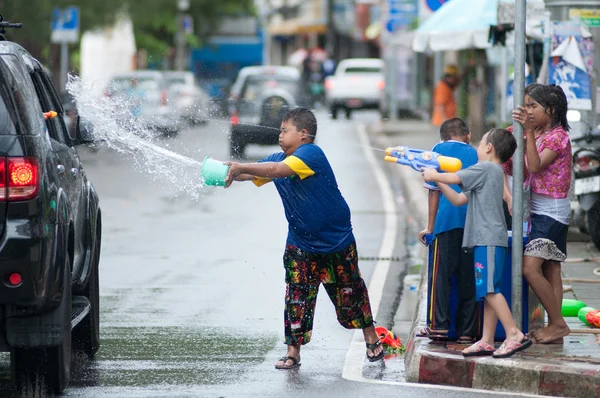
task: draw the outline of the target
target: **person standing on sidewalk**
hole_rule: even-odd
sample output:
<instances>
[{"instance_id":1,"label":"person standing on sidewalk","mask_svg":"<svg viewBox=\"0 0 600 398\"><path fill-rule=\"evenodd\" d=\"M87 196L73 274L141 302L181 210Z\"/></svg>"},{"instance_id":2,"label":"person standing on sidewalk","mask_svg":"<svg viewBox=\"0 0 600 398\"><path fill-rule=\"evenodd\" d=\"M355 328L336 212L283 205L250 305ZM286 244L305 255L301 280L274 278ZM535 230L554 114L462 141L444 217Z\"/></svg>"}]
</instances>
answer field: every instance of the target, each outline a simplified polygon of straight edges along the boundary
<instances>
[{"instance_id":1,"label":"person standing on sidewalk","mask_svg":"<svg viewBox=\"0 0 600 398\"><path fill-rule=\"evenodd\" d=\"M565 260L567 253L567 236L571 210L568 195L571 180L572 160L571 142L568 133L570 128L567 119L567 98L561 87L554 85L542 85L532 89L524 100L525 105L513 111L513 119L523 126L526 136L526 167L531 176L531 229L528 242L524 249L523 270L524 276L548 314L548 326L531 333L532 338L539 343L561 343L570 330L561 313L563 293L561 270L561 262Z\"/></svg>"},{"instance_id":2,"label":"person standing on sidewalk","mask_svg":"<svg viewBox=\"0 0 600 398\"><path fill-rule=\"evenodd\" d=\"M444 72L444 77L439 81L434 90L433 97L433 109L431 123L435 126L441 126L444 121L457 117L457 105L454 96L454 90L458 87L460 80L458 69L455 65L446 65Z\"/></svg>"},{"instance_id":3,"label":"person standing on sidewalk","mask_svg":"<svg viewBox=\"0 0 600 398\"><path fill-rule=\"evenodd\" d=\"M293 369L300 366L300 348L311 340L314 314L319 286L321 282L335 307L338 321L346 329L362 329L366 345L366 356L372 362L382 360L385 354L382 344L375 330L368 291L359 269L357 249L352 227L350 210L338 187L333 171L323 151L313 142L317 132L317 122L313 112L304 108L296 108L285 115L282 122L279 142L282 152L275 153L257 163L244 163L226 162L230 167L225 181L228 188L233 181L251 181L258 187L272 181L281 197L289 227L283 259L286 286L284 320L285 343L288 351L274 366L278 369Z\"/></svg>"},{"instance_id":4,"label":"person standing on sidewalk","mask_svg":"<svg viewBox=\"0 0 600 398\"><path fill-rule=\"evenodd\" d=\"M468 356L491 355L495 358L505 358L529 347L532 343L517 326L505 298L501 292L502 272L508 245L508 237L502 204L504 187L504 175L501 165L511 157L516 149L517 144L513 134L503 129L492 129L484 135L477 149L478 164L454 173L439 173L433 168L424 169L423 174L425 181L438 183L443 195L453 204L457 206L468 204L464 236L462 247L473 249L476 293L476 298L484 301L484 322L482 339L464 350L463 355ZM498 319L506 331L506 339L498 349L494 350L494 337ZM460 193L453 190L448 184L460 184L464 192Z\"/></svg>"},{"instance_id":5,"label":"person standing on sidewalk","mask_svg":"<svg viewBox=\"0 0 600 398\"><path fill-rule=\"evenodd\" d=\"M419 233L420 241L425 244L425 235L434 234L436 239L431 243L434 256L429 276L430 302L429 312L431 324L418 335L435 339L448 339L450 319L454 318L459 343L475 343L477 334L477 307L475 299L474 273L472 251L462 248L462 244L467 206L453 206L434 183L425 183L424 187L429 190L428 197L428 227ZM477 163L477 152L469 143L471 135L465 122L457 117L443 122L440 128L440 137L442 142L435 145L432 150L441 155L454 157L460 159L464 169ZM457 279L458 289L458 304L456 314L450 314L451 279L454 275ZM461 192L457 184L450 187L457 192Z\"/></svg>"}]
</instances>

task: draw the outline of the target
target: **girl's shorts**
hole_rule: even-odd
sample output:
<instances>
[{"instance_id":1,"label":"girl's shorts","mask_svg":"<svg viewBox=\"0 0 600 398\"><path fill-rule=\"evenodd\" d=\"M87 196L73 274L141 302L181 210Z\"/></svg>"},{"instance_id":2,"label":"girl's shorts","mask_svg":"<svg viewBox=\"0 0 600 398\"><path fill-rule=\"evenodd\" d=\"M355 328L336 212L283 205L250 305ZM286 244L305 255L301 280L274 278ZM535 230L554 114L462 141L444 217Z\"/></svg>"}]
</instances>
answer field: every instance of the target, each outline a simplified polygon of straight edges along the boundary
<instances>
[{"instance_id":1,"label":"girl's shorts","mask_svg":"<svg viewBox=\"0 0 600 398\"><path fill-rule=\"evenodd\" d=\"M507 249L505 247L491 246L476 246L473 250L474 260L476 299L478 301L483 300L488 293L501 293L502 277Z\"/></svg>"},{"instance_id":2,"label":"girl's shorts","mask_svg":"<svg viewBox=\"0 0 600 398\"><path fill-rule=\"evenodd\" d=\"M546 215L531 214L531 231L528 238L528 242L524 251L524 255L534 257L560 262L564 261L567 255L567 242L568 226Z\"/></svg>"}]
</instances>

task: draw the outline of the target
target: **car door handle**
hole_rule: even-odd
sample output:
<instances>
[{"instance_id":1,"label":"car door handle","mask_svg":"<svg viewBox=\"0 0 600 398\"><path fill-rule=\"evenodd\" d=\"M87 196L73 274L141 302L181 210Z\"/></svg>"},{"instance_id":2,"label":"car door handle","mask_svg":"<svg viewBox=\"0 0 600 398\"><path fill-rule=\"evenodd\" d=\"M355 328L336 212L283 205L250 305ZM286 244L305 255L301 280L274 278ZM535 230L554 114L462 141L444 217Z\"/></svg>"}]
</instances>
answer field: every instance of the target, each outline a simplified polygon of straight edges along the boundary
<instances>
[{"instance_id":1,"label":"car door handle","mask_svg":"<svg viewBox=\"0 0 600 398\"><path fill-rule=\"evenodd\" d=\"M79 169L77 168L71 168L71 173L75 178L79 173Z\"/></svg>"},{"instance_id":2,"label":"car door handle","mask_svg":"<svg viewBox=\"0 0 600 398\"><path fill-rule=\"evenodd\" d=\"M59 164L58 166L57 164L57 169L58 173L63 174L65 173L65 168L64 166Z\"/></svg>"}]
</instances>

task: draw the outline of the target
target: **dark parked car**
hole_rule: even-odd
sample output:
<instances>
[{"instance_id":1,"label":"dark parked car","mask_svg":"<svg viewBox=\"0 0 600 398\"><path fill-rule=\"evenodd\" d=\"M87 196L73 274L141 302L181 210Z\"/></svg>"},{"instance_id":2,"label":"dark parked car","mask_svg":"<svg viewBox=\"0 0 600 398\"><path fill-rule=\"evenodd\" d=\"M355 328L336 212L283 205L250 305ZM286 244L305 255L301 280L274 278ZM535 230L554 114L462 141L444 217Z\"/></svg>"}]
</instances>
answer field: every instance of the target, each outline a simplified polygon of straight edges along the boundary
<instances>
[{"instance_id":1,"label":"dark parked car","mask_svg":"<svg viewBox=\"0 0 600 398\"><path fill-rule=\"evenodd\" d=\"M101 214L98 195L87 177L75 147L89 141L89 134L75 116L75 128L69 131L65 124L65 114L60 97L51 78L39 62L19 45L4 40L0 23L0 278L0 350L10 352L12 375L18 389L40 387L58 393L62 392L69 384L72 347L92 357L99 348L99 295L98 274L101 240Z\"/></svg>"},{"instance_id":2,"label":"dark parked car","mask_svg":"<svg viewBox=\"0 0 600 398\"><path fill-rule=\"evenodd\" d=\"M261 67L261 69L252 69L248 72L243 67L238 79L243 77L243 81L240 85L239 95L231 100L230 119L231 126L230 139L230 154L234 157L243 157L247 144L274 145L278 144L279 131L282 119L287 111L299 105L297 99L300 94L300 76L297 70L286 67Z\"/></svg>"}]
</instances>

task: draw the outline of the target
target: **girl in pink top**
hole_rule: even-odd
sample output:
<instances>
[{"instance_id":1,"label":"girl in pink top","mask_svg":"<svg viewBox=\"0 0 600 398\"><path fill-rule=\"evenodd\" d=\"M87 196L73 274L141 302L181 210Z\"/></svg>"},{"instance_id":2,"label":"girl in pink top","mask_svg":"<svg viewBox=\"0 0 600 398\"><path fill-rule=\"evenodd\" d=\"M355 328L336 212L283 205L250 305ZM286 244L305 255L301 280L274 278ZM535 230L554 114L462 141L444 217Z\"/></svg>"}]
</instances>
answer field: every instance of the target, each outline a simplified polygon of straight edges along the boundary
<instances>
[{"instance_id":1,"label":"girl in pink top","mask_svg":"<svg viewBox=\"0 0 600 398\"><path fill-rule=\"evenodd\" d=\"M523 273L527 281L546 310L549 318L548 326L530 334L537 343L560 343L570 330L561 314L562 294L561 262L566 258L566 241L571 210L568 193L570 187L572 162L571 143L568 134L569 126L566 118L567 106L567 99L562 89L554 85L536 85L525 94L525 105L513 111L513 119L523 125L526 145L525 152L525 163L531 187L531 229L528 242L524 250Z\"/></svg>"}]
</instances>

